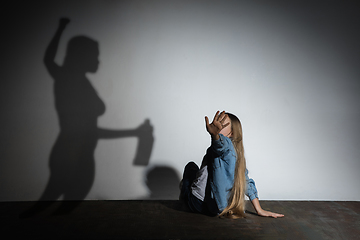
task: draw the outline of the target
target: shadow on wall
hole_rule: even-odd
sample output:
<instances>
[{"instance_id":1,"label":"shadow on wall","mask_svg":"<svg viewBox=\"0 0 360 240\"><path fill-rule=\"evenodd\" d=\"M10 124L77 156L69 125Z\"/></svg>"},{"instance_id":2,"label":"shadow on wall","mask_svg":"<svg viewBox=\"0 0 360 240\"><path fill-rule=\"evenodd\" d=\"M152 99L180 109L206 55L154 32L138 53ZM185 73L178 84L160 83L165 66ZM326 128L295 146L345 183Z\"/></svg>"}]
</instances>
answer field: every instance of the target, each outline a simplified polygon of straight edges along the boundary
<instances>
[{"instance_id":1,"label":"shadow on wall","mask_svg":"<svg viewBox=\"0 0 360 240\"><path fill-rule=\"evenodd\" d=\"M148 165L154 139L152 134L153 130L148 119L137 128L126 130L114 130L98 128L96 119L105 112L105 105L87 78L85 73L96 73L98 66L99 47L97 42L85 36L76 36L69 41L63 66L59 66L54 61L62 32L70 21L66 19L61 19L58 28L45 53L44 63L54 82L55 105L60 125L60 131L56 141L51 151L49 162L50 172L50 177L45 190L37 203L30 209L23 213L20 217L29 217L49 207L53 202L62 196L64 201L54 214L63 214L70 213L88 194L93 184L95 173L95 165L94 152L99 139L106 139L126 137L138 137L139 141L135 158L134 165Z\"/></svg>"},{"instance_id":2,"label":"shadow on wall","mask_svg":"<svg viewBox=\"0 0 360 240\"><path fill-rule=\"evenodd\" d=\"M150 192L149 196L145 199L158 200L171 200L169 199L177 200L180 192L179 187L180 180L178 175L176 171L172 168L167 166L152 166L147 172L145 182Z\"/></svg>"}]
</instances>

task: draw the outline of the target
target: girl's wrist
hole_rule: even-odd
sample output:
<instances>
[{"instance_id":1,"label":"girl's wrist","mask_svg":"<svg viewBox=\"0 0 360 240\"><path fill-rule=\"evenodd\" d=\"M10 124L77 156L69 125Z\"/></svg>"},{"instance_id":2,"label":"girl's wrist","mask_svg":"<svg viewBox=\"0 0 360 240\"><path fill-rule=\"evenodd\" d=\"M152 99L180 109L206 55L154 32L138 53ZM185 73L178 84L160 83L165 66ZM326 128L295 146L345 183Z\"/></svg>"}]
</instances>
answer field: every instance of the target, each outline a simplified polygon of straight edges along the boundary
<instances>
[{"instance_id":1,"label":"girl's wrist","mask_svg":"<svg viewBox=\"0 0 360 240\"><path fill-rule=\"evenodd\" d=\"M258 199L259 198L254 198L251 202L256 212L259 214L259 212L262 212L263 210Z\"/></svg>"},{"instance_id":2,"label":"girl's wrist","mask_svg":"<svg viewBox=\"0 0 360 240\"><path fill-rule=\"evenodd\" d=\"M220 138L219 135L220 134L210 134L212 140L216 141L217 140Z\"/></svg>"},{"instance_id":3,"label":"girl's wrist","mask_svg":"<svg viewBox=\"0 0 360 240\"><path fill-rule=\"evenodd\" d=\"M257 213L257 214L261 214L261 212L265 211L260 207L259 209L255 209Z\"/></svg>"}]
</instances>

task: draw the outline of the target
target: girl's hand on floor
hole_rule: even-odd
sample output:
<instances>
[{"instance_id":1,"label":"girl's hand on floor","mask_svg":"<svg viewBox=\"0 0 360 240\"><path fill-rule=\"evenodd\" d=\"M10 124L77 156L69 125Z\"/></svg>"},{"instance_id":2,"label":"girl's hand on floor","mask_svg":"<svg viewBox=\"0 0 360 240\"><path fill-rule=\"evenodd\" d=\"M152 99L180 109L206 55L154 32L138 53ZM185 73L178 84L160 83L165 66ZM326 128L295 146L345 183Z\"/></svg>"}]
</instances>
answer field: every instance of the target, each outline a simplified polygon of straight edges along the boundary
<instances>
[{"instance_id":1,"label":"girl's hand on floor","mask_svg":"<svg viewBox=\"0 0 360 240\"><path fill-rule=\"evenodd\" d=\"M206 127L207 130L213 139L217 140L219 137L218 135L222 129L230 124L230 123L223 124L225 120L228 116L224 113L226 112L224 111L219 114L219 111L217 111L215 115L211 124L209 124L209 120L207 116L205 117Z\"/></svg>"},{"instance_id":2,"label":"girl's hand on floor","mask_svg":"<svg viewBox=\"0 0 360 240\"><path fill-rule=\"evenodd\" d=\"M260 210L262 211L257 212L259 216L270 217L276 218L280 217L284 217L284 215L282 214L275 213L268 211L264 210Z\"/></svg>"}]
</instances>

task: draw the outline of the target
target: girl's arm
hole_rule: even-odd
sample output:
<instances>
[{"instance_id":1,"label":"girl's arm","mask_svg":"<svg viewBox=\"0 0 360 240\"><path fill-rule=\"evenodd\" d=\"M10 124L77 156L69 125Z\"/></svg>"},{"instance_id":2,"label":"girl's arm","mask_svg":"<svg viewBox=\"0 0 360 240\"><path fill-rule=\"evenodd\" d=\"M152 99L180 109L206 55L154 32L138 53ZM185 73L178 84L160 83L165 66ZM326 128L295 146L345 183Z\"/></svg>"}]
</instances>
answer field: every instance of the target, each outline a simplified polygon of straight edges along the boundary
<instances>
[{"instance_id":1,"label":"girl's arm","mask_svg":"<svg viewBox=\"0 0 360 240\"><path fill-rule=\"evenodd\" d=\"M275 213L268 211L262 209L260 205L260 203L258 199L259 198L256 198L251 201L251 202L254 208L259 216L270 217L276 218L279 217L284 217L284 215L282 214Z\"/></svg>"}]
</instances>

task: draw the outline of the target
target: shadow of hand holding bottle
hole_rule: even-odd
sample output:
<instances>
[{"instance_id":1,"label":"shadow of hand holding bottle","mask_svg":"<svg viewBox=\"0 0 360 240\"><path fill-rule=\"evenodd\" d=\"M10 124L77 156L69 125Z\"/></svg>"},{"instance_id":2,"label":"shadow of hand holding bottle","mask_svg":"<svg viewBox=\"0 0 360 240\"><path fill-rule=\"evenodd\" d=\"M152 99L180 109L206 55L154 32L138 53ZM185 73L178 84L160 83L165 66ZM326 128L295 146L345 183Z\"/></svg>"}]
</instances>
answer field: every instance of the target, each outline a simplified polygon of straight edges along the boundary
<instances>
[{"instance_id":1,"label":"shadow of hand holding bottle","mask_svg":"<svg viewBox=\"0 0 360 240\"><path fill-rule=\"evenodd\" d=\"M97 126L97 120L105 111L105 105L88 79L85 73L96 73L99 63L99 47L97 42L87 36L75 36L68 43L64 62L61 67L54 61L61 36L70 20L62 18L59 22L59 26L45 53L44 63L48 71L54 80L55 105L59 121L60 131L51 152L49 161L50 177L46 187L38 202L30 209L22 214L22 217L29 217L45 209L62 196L64 201L54 214L62 214L71 212L88 194L93 184L95 175L95 165L94 152L99 139L106 139L128 137L138 137L139 141L133 165L147 165L150 157L154 139L152 134L153 128L147 118L138 128L125 130L102 129Z\"/></svg>"}]
</instances>

